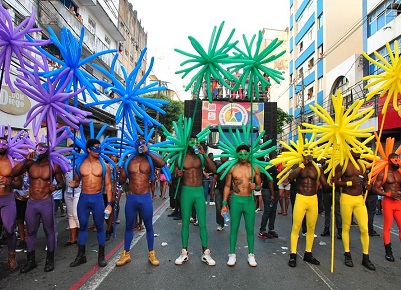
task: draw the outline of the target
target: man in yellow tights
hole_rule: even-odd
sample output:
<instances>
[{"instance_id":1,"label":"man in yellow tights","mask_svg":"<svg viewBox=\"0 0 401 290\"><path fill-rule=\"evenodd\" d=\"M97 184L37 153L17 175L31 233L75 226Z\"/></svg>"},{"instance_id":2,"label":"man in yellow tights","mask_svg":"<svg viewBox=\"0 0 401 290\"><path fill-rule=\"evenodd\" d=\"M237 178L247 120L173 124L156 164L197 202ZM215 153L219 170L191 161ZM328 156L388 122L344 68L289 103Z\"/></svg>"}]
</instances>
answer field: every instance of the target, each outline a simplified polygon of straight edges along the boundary
<instances>
[{"instance_id":1,"label":"man in yellow tights","mask_svg":"<svg viewBox=\"0 0 401 290\"><path fill-rule=\"evenodd\" d=\"M312 254L312 250L314 239L315 226L318 216L318 207L317 190L318 180L326 188L328 185L325 177L321 169L314 163L312 155L306 155L305 153L303 162L289 174L289 180L296 179L296 187L297 189L296 200L293 211L293 221L291 235L291 244L290 259L288 263L290 267L296 267L297 246L299 233L305 214L306 216L307 228L305 252L303 260L315 265L319 265L320 263Z\"/></svg>"},{"instance_id":2,"label":"man in yellow tights","mask_svg":"<svg viewBox=\"0 0 401 290\"><path fill-rule=\"evenodd\" d=\"M358 223L360 231L363 254L362 261L362 265L368 269L374 271L375 267L369 259L369 245L368 222L368 215L363 195L364 193L364 185L366 178L366 174L363 170L364 166L359 166L359 170L350 160L344 169L342 166L338 165L335 170L335 175L333 179L335 185L342 188L340 199L340 208L342 220L342 238L344 249L344 254L345 258L344 262L346 266L353 267L353 263L350 251L350 228L353 214L354 215ZM360 153L353 149L352 148L351 153L357 163L360 163Z\"/></svg>"}]
</instances>

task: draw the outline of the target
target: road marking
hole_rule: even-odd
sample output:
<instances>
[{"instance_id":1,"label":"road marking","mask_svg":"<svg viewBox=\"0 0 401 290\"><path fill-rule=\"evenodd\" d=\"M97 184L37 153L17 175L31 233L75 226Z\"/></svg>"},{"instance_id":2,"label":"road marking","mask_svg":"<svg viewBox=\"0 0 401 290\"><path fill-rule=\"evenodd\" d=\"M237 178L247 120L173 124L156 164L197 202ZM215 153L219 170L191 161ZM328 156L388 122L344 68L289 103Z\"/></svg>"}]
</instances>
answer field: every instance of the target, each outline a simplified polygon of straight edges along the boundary
<instances>
[{"instance_id":1,"label":"road marking","mask_svg":"<svg viewBox=\"0 0 401 290\"><path fill-rule=\"evenodd\" d=\"M116 266L116 262L119 258L119 255L114 255L123 247L124 241L123 239L121 242L110 251L108 253L105 257L107 261L107 266L102 268L96 265L92 268L86 273L73 285L68 289L73 290L81 289L79 290L92 290L97 288ZM154 211L153 216L153 224L160 218L162 214L167 208L169 204L169 200L167 199ZM132 249L135 245L146 233L146 231L137 231L131 245L130 249Z\"/></svg>"},{"instance_id":2,"label":"road marking","mask_svg":"<svg viewBox=\"0 0 401 290\"><path fill-rule=\"evenodd\" d=\"M319 268L309 263L306 263L315 273L327 286L329 289L334 290L339 290L339 288L335 286L335 285L323 272L319 270ZM300 253L297 253L299 257L303 258Z\"/></svg>"}]
</instances>

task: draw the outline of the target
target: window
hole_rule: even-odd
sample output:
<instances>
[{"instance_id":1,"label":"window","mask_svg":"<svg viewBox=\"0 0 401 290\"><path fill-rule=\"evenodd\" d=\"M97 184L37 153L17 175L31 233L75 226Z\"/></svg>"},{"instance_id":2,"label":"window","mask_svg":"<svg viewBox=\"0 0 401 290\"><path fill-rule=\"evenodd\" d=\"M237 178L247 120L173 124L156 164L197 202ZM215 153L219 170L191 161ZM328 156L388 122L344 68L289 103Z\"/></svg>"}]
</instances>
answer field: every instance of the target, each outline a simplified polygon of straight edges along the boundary
<instances>
[{"instance_id":1,"label":"window","mask_svg":"<svg viewBox=\"0 0 401 290\"><path fill-rule=\"evenodd\" d=\"M312 57L308 62L308 69L312 69L314 65L314 58Z\"/></svg>"},{"instance_id":2,"label":"window","mask_svg":"<svg viewBox=\"0 0 401 290\"><path fill-rule=\"evenodd\" d=\"M323 14L322 16L318 18L317 25L319 29L323 27Z\"/></svg>"},{"instance_id":3,"label":"window","mask_svg":"<svg viewBox=\"0 0 401 290\"><path fill-rule=\"evenodd\" d=\"M89 15L88 17L88 27L87 27L89 31L93 34L96 34L96 23Z\"/></svg>"},{"instance_id":4,"label":"window","mask_svg":"<svg viewBox=\"0 0 401 290\"><path fill-rule=\"evenodd\" d=\"M303 50L303 42L300 42L299 47L299 52L302 52Z\"/></svg>"},{"instance_id":5,"label":"window","mask_svg":"<svg viewBox=\"0 0 401 290\"><path fill-rule=\"evenodd\" d=\"M111 42L110 38L106 35L105 36L105 41L108 47L110 47Z\"/></svg>"},{"instance_id":6,"label":"window","mask_svg":"<svg viewBox=\"0 0 401 290\"><path fill-rule=\"evenodd\" d=\"M307 119L307 123L312 124L314 124L314 117L312 116L308 116Z\"/></svg>"},{"instance_id":7,"label":"window","mask_svg":"<svg viewBox=\"0 0 401 290\"><path fill-rule=\"evenodd\" d=\"M313 87L312 87L308 89L307 94L307 100L311 100L314 96L313 95Z\"/></svg>"},{"instance_id":8,"label":"window","mask_svg":"<svg viewBox=\"0 0 401 290\"><path fill-rule=\"evenodd\" d=\"M384 1L372 12L368 16L368 37L371 36L384 27L396 17L401 13L401 0L395 0L393 1Z\"/></svg>"}]
</instances>

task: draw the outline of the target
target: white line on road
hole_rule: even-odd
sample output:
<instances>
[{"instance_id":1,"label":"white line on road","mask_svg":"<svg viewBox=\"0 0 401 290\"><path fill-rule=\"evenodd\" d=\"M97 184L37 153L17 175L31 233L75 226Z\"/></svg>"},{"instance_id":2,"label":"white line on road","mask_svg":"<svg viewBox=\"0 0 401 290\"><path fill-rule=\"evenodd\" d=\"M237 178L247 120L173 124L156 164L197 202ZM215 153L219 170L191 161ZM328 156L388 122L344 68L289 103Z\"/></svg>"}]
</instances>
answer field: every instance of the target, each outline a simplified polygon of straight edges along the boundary
<instances>
[{"instance_id":1,"label":"white line on road","mask_svg":"<svg viewBox=\"0 0 401 290\"><path fill-rule=\"evenodd\" d=\"M119 258L120 250L109 260L107 266L98 270L95 274L90 277L86 283L79 288L83 290L93 290L97 288L116 266L116 263ZM169 205L170 203L166 202L160 209L157 214L153 216L153 224L158 220ZM131 245L130 249L132 249L136 244L146 233L146 231L138 231L135 236Z\"/></svg>"}]
</instances>

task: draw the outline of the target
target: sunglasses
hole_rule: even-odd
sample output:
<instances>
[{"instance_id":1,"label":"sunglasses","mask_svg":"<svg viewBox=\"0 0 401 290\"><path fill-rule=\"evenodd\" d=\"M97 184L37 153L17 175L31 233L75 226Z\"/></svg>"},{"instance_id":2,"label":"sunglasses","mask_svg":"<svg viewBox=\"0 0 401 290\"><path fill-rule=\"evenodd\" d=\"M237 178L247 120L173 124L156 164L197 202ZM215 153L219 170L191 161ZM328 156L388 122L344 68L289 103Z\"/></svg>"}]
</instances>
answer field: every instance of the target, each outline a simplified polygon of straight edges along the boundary
<instances>
[{"instance_id":1,"label":"sunglasses","mask_svg":"<svg viewBox=\"0 0 401 290\"><path fill-rule=\"evenodd\" d=\"M48 147L38 146L35 151L36 151L40 154L43 154L47 152L48 151Z\"/></svg>"},{"instance_id":2,"label":"sunglasses","mask_svg":"<svg viewBox=\"0 0 401 290\"><path fill-rule=\"evenodd\" d=\"M8 143L6 142L0 142L0 148L3 149L8 149Z\"/></svg>"},{"instance_id":3,"label":"sunglasses","mask_svg":"<svg viewBox=\"0 0 401 290\"><path fill-rule=\"evenodd\" d=\"M93 146L89 147L90 150L96 153L100 153L101 151L101 147L99 146Z\"/></svg>"},{"instance_id":4,"label":"sunglasses","mask_svg":"<svg viewBox=\"0 0 401 290\"><path fill-rule=\"evenodd\" d=\"M189 146L193 147L194 146L198 144L199 144L198 140L189 140L188 145L189 143Z\"/></svg>"}]
</instances>

